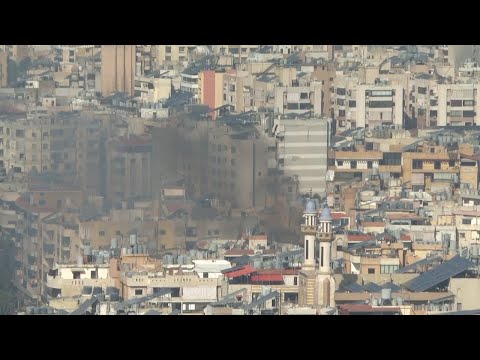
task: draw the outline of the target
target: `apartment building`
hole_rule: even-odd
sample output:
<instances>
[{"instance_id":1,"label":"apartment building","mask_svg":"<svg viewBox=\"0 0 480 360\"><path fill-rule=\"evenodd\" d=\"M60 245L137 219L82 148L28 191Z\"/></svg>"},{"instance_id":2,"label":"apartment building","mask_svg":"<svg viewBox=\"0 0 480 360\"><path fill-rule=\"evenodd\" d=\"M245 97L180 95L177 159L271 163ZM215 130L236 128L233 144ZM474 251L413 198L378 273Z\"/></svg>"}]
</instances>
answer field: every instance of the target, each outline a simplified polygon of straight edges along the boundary
<instances>
[{"instance_id":1,"label":"apartment building","mask_svg":"<svg viewBox=\"0 0 480 360\"><path fill-rule=\"evenodd\" d=\"M76 206L80 203L83 195L80 191L63 189L55 189L51 191L47 188L39 188L35 186L36 190L21 195L15 202L14 208L16 215L15 229L13 238L15 239L15 262L16 266L15 277L15 286L19 289L22 296L27 302L37 299L44 295L48 272L51 268L55 261L73 261L74 257L79 255L80 245L78 234L78 228L70 217L61 212L67 207Z\"/></svg>"},{"instance_id":2,"label":"apartment building","mask_svg":"<svg viewBox=\"0 0 480 360\"><path fill-rule=\"evenodd\" d=\"M121 294L124 299L130 299L135 297L148 295L165 288L171 289L171 293L168 297L168 302L172 304L172 308L183 313L190 313L201 312L208 304L219 300L222 296L222 281L223 277L213 278L201 278L194 272L185 272L173 274L173 272L167 271L160 273L151 273L143 274L137 271L121 272L120 278Z\"/></svg>"},{"instance_id":3,"label":"apartment building","mask_svg":"<svg viewBox=\"0 0 480 360\"><path fill-rule=\"evenodd\" d=\"M404 126L404 96L405 90L403 85L394 85L390 82L385 81L381 83L374 80L375 84L365 85L359 85L359 80L349 77L338 78L338 76L335 81L332 102L333 110L336 122L337 132L352 129L359 127L366 128L372 128L383 125L394 125L400 127Z\"/></svg>"},{"instance_id":4,"label":"apartment building","mask_svg":"<svg viewBox=\"0 0 480 360\"><path fill-rule=\"evenodd\" d=\"M167 77L158 77L150 76L148 77L142 76L136 78L135 83L135 92L134 96L143 102L152 103L157 103L163 101L171 97L172 91L172 79Z\"/></svg>"},{"instance_id":5,"label":"apartment building","mask_svg":"<svg viewBox=\"0 0 480 360\"><path fill-rule=\"evenodd\" d=\"M208 138L208 192L216 195L220 198L230 201L233 207L243 209L259 207L265 204L268 169L267 155L269 149L258 130L252 126L238 128L220 125L210 132Z\"/></svg>"},{"instance_id":6,"label":"apartment building","mask_svg":"<svg viewBox=\"0 0 480 360\"><path fill-rule=\"evenodd\" d=\"M191 102L195 104L200 102L199 94L199 83L198 85L199 78L199 72L197 69L187 68L180 75L181 79L180 86L180 90L183 92L190 93L192 96Z\"/></svg>"},{"instance_id":7,"label":"apartment building","mask_svg":"<svg viewBox=\"0 0 480 360\"><path fill-rule=\"evenodd\" d=\"M27 45L3 45L3 50L7 52L10 58L14 61L18 63L24 59L25 58L29 56L29 46Z\"/></svg>"},{"instance_id":8,"label":"apartment building","mask_svg":"<svg viewBox=\"0 0 480 360\"><path fill-rule=\"evenodd\" d=\"M473 245L480 245L480 209L476 206L470 208L462 208L451 211L455 218L455 225L457 230L458 236L458 243L459 249L469 248Z\"/></svg>"},{"instance_id":9,"label":"apartment building","mask_svg":"<svg viewBox=\"0 0 480 360\"><path fill-rule=\"evenodd\" d=\"M71 65L76 63L76 47L74 46L68 46L60 45L56 47L55 48L55 53L54 60L58 61L63 66L61 67L65 70L71 68Z\"/></svg>"},{"instance_id":10,"label":"apartment building","mask_svg":"<svg viewBox=\"0 0 480 360\"><path fill-rule=\"evenodd\" d=\"M226 98L224 95L224 80L225 72L218 72L214 70L202 70L198 75L198 99L199 103L204 105L208 105L209 109L212 110L222 106ZM217 112L212 112L210 115L214 120L217 116Z\"/></svg>"},{"instance_id":11,"label":"apartment building","mask_svg":"<svg viewBox=\"0 0 480 360\"><path fill-rule=\"evenodd\" d=\"M410 188L414 191L423 190L421 191L449 188L452 181L458 181L458 175L460 171L460 165L457 158L457 154L448 152L446 148L441 146L427 146L420 149L416 152L403 152L402 157L402 178L406 187Z\"/></svg>"},{"instance_id":12,"label":"apartment building","mask_svg":"<svg viewBox=\"0 0 480 360\"><path fill-rule=\"evenodd\" d=\"M208 193L208 160L209 144L208 135L210 130L214 129L214 125L210 122L205 120L191 121L186 120L177 130L177 137L175 148L180 150L173 154L164 154L161 156L166 156L175 157L177 161L176 167L177 171L175 175L185 179L186 183L187 194L192 198L200 198Z\"/></svg>"},{"instance_id":13,"label":"apartment building","mask_svg":"<svg viewBox=\"0 0 480 360\"><path fill-rule=\"evenodd\" d=\"M53 298L58 298L62 297L67 298L81 295L86 291L99 288L103 290L109 287L115 287L115 279L110 275L115 271L111 271L111 263L83 263L83 261L79 263L59 263L54 266L47 276L46 286L47 294ZM91 295L87 293L86 296Z\"/></svg>"},{"instance_id":14,"label":"apartment building","mask_svg":"<svg viewBox=\"0 0 480 360\"><path fill-rule=\"evenodd\" d=\"M107 157L107 194L107 200L113 204L118 204L123 200L130 198L148 196L152 193L151 184L150 179L152 144L150 136L130 136L111 139L108 144Z\"/></svg>"},{"instance_id":15,"label":"apartment building","mask_svg":"<svg viewBox=\"0 0 480 360\"><path fill-rule=\"evenodd\" d=\"M325 193L326 185L327 161L328 146L330 146L331 120L326 118L311 118L304 120L282 118L274 120L273 134L278 140L277 148L278 168L284 176L294 177L298 179L299 192L305 194L311 192L321 195Z\"/></svg>"},{"instance_id":16,"label":"apartment building","mask_svg":"<svg viewBox=\"0 0 480 360\"><path fill-rule=\"evenodd\" d=\"M147 76L153 73L155 66L155 55L156 47L151 45L136 45L136 65L135 72L136 76Z\"/></svg>"},{"instance_id":17,"label":"apartment building","mask_svg":"<svg viewBox=\"0 0 480 360\"><path fill-rule=\"evenodd\" d=\"M185 63L189 61L189 54L194 51L198 47L195 45L155 45L156 49L156 60L159 65L173 64L178 63Z\"/></svg>"},{"instance_id":18,"label":"apartment building","mask_svg":"<svg viewBox=\"0 0 480 360\"><path fill-rule=\"evenodd\" d=\"M352 180L355 178L363 179L370 178L374 171L374 168L378 170L385 155L380 151L364 151L366 150L352 151L332 150L330 153L330 160L331 158L329 169L334 171L335 181L347 181Z\"/></svg>"},{"instance_id":19,"label":"apartment building","mask_svg":"<svg viewBox=\"0 0 480 360\"><path fill-rule=\"evenodd\" d=\"M477 114L480 109L479 104L480 100L478 90L480 85L476 84L439 84L433 79L415 80L415 87L413 96L415 101L412 105L414 107L418 128L427 128L433 126L470 126L478 124Z\"/></svg>"},{"instance_id":20,"label":"apartment building","mask_svg":"<svg viewBox=\"0 0 480 360\"><path fill-rule=\"evenodd\" d=\"M275 88L275 113L287 115L301 115L320 116L322 112L323 99L322 94L322 82L315 82L309 86L280 86Z\"/></svg>"},{"instance_id":21,"label":"apartment building","mask_svg":"<svg viewBox=\"0 0 480 360\"><path fill-rule=\"evenodd\" d=\"M126 93L129 97L134 95L135 80L136 48L135 45L102 45L101 56L101 80L102 96L109 96L117 92Z\"/></svg>"},{"instance_id":22,"label":"apartment building","mask_svg":"<svg viewBox=\"0 0 480 360\"><path fill-rule=\"evenodd\" d=\"M1 120L0 128L3 130L3 144L0 144L0 155L3 155L3 162L6 169L16 168L17 170L27 172L35 168L38 171L42 171L49 170L51 166L50 161L50 118L45 114L31 118L20 115L9 115Z\"/></svg>"},{"instance_id":23,"label":"apartment building","mask_svg":"<svg viewBox=\"0 0 480 360\"><path fill-rule=\"evenodd\" d=\"M229 55L233 56L234 63L245 63L249 57L251 53L255 52L261 46L257 45L214 45L212 47L214 52L223 55Z\"/></svg>"}]
</instances>

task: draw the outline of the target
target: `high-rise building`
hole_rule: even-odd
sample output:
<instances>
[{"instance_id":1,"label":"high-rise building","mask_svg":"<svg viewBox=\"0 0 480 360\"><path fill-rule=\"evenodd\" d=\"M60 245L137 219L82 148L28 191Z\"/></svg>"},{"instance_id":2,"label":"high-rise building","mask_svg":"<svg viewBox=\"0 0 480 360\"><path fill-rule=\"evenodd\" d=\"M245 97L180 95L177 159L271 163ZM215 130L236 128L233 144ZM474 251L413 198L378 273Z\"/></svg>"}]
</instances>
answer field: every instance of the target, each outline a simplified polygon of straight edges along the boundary
<instances>
[{"instance_id":1,"label":"high-rise building","mask_svg":"<svg viewBox=\"0 0 480 360\"><path fill-rule=\"evenodd\" d=\"M286 176L293 177L298 177L299 192L306 193L312 192L321 195L325 192L326 183L327 161L327 151L330 144L331 119L323 118L319 119L315 118L304 120L284 118L286 119L275 119L273 132L278 139L278 150L277 150L279 170Z\"/></svg>"},{"instance_id":2,"label":"high-rise building","mask_svg":"<svg viewBox=\"0 0 480 360\"><path fill-rule=\"evenodd\" d=\"M129 96L134 96L135 74L135 68L136 60L135 45L103 45L101 55L102 60L101 71L101 87L103 96L108 96L115 92L125 93Z\"/></svg>"}]
</instances>

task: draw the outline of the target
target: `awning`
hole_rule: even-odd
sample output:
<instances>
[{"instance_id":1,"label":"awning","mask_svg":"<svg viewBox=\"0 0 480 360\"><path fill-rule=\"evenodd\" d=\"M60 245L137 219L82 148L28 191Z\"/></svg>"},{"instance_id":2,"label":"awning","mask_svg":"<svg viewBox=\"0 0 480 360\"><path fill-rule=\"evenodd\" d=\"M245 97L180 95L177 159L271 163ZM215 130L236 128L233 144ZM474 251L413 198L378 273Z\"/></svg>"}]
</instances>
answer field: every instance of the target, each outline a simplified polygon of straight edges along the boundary
<instances>
[{"instance_id":1,"label":"awning","mask_svg":"<svg viewBox=\"0 0 480 360\"><path fill-rule=\"evenodd\" d=\"M283 282L284 280L282 275L280 274L262 274L258 275L252 275L251 280L253 282Z\"/></svg>"},{"instance_id":2,"label":"awning","mask_svg":"<svg viewBox=\"0 0 480 360\"><path fill-rule=\"evenodd\" d=\"M251 274L252 273L256 272L256 271L251 265L247 265L242 267L241 268L230 272L224 271L224 275L229 278L234 278Z\"/></svg>"}]
</instances>

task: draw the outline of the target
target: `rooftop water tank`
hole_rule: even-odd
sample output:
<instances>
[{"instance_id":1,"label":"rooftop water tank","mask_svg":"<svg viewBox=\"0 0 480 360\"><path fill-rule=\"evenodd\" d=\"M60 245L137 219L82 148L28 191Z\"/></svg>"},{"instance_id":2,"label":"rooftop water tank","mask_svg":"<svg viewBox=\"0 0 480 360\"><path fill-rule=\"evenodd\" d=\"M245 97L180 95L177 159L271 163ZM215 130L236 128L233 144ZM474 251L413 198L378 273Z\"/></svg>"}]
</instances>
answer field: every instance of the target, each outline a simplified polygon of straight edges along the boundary
<instances>
[{"instance_id":1,"label":"rooftop water tank","mask_svg":"<svg viewBox=\"0 0 480 360\"><path fill-rule=\"evenodd\" d=\"M390 300L391 298L391 289L387 289L389 288L385 289L382 289L381 294L382 301L383 300Z\"/></svg>"}]
</instances>

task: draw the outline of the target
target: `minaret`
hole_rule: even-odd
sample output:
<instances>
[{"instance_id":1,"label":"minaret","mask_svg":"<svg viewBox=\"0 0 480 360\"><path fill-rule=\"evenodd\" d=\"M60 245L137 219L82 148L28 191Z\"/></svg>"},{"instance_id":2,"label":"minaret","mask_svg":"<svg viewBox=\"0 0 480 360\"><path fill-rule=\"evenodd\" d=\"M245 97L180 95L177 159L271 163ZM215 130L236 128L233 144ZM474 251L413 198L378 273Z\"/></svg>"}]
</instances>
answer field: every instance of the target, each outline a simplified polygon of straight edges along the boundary
<instances>
[{"instance_id":1,"label":"minaret","mask_svg":"<svg viewBox=\"0 0 480 360\"><path fill-rule=\"evenodd\" d=\"M332 226L332 219L331 212L326 203L319 218L319 222L317 234L317 238L319 241L319 268L317 274L317 294L316 305L322 307L334 306L335 283L331 266L331 249L334 238Z\"/></svg>"},{"instance_id":2,"label":"minaret","mask_svg":"<svg viewBox=\"0 0 480 360\"><path fill-rule=\"evenodd\" d=\"M316 206L315 201L309 200L306 205L303 217L304 221L301 227L301 230L304 235L304 262L303 269L315 269L315 254L314 254L316 234L317 230L317 215Z\"/></svg>"},{"instance_id":3,"label":"minaret","mask_svg":"<svg viewBox=\"0 0 480 360\"><path fill-rule=\"evenodd\" d=\"M314 306L316 294L315 287L316 278L315 265L315 245L317 229L317 214L316 205L313 200L308 200L305 208L303 217L304 221L301 226L301 230L304 235L304 263L300 272L299 273L299 305L303 307L306 306Z\"/></svg>"}]
</instances>

